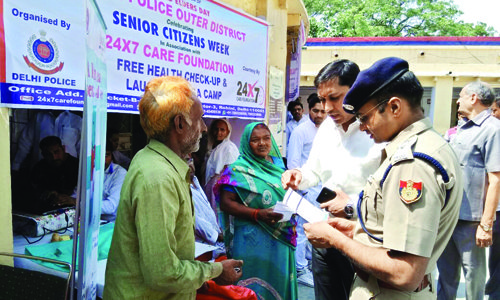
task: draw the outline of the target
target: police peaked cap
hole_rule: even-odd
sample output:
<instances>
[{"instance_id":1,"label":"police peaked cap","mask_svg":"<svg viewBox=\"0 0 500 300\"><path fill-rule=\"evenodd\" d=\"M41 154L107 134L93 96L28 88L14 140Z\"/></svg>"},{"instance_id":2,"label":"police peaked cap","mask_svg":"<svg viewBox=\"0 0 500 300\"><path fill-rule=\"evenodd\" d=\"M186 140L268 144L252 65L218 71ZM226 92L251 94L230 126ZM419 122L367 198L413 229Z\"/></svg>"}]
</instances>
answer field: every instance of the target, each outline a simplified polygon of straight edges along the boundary
<instances>
[{"instance_id":1,"label":"police peaked cap","mask_svg":"<svg viewBox=\"0 0 500 300\"><path fill-rule=\"evenodd\" d=\"M377 61L370 67L360 72L351 88L346 95L343 102L343 108L347 113L354 114L378 92L392 82L399 78L409 70L409 66L408 62L400 58L394 57L388 57Z\"/></svg>"}]
</instances>

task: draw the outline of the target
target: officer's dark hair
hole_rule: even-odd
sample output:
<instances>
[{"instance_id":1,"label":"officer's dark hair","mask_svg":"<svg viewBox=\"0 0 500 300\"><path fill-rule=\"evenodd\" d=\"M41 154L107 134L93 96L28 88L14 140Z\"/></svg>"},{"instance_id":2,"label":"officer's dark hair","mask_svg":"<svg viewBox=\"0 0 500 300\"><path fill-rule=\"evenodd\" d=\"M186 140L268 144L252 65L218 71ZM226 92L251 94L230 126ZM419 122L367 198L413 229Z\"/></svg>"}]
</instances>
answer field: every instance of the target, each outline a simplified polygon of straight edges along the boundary
<instances>
[{"instance_id":1,"label":"officer's dark hair","mask_svg":"<svg viewBox=\"0 0 500 300\"><path fill-rule=\"evenodd\" d=\"M292 112L294 108L298 105L303 109L303 105L300 101L296 100L289 102L288 107L287 105L287 110L290 112Z\"/></svg>"},{"instance_id":2,"label":"officer's dark hair","mask_svg":"<svg viewBox=\"0 0 500 300\"><path fill-rule=\"evenodd\" d=\"M359 66L355 63L349 60L345 59L336 60L327 64L320 70L315 78L314 83L315 87L318 88L320 84L338 78L338 84L342 86L347 86L351 87L356 79L360 71Z\"/></svg>"},{"instance_id":3,"label":"officer's dark hair","mask_svg":"<svg viewBox=\"0 0 500 300\"><path fill-rule=\"evenodd\" d=\"M307 98L309 110L311 110L317 103L321 103L321 101L317 94L318 93L311 93L313 94L309 95L308 100Z\"/></svg>"},{"instance_id":4,"label":"officer's dark hair","mask_svg":"<svg viewBox=\"0 0 500 300\"><path fill-rule=\"evenodd\" d=\"M47 149L51 146L56 145L60 146L62 149L62 142L60 138L56 136L47 136L40 141L39 146L42 152Z\"/></svg>"},{"instance_id":5,"label":"officer's dark hair","mask_svg":"<svg viewBox=\"0 0 500 300\"><path fill-rule=\"evenodd\" d=\"M408 71L399 78L392 82L382 89L375 94L372 98L376 100L377 104L387 101L392 97L399 97L405 99L410 105L413 110L421 110L421 101L423 94L423 88L420 82L413 72ZM385 105L380 105L378 109L380 113L383 113L385 109Z\"/></svg>"},{"instance_id":6,"label":"officer's dark hair","mask_svg":"<svg viewBox=\"0 0 500 300\"><path fill-rule=\"evenodd\" d=\"M466 85L466 87L465 91L468 95L475 94L476 94L482 105L490 107L495 99L495 96L493 91L491 87L486 83L481 81L475 81Z\"/></svg>"},{"instance_id":7,"label":"officer's dark hair","mask_svg":"<svg viewBox=\"0 0 500 300\"><path fill-rule=\"evenodd\" d=\"M499 107L500 107L500 95L496 97L495 102L496 106Z\"/></svg>"}]
</instances>

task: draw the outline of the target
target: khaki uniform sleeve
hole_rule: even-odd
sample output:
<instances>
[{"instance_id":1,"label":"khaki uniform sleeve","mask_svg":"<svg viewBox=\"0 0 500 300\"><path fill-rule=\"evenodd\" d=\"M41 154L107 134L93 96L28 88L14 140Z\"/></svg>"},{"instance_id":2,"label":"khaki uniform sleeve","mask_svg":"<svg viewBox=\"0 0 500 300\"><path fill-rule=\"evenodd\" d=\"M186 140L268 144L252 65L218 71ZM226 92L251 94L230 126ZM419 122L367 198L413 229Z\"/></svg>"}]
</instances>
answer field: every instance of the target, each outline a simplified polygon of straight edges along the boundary
<instances>
[{"instance_id":1,"label":"khaki uniform sleeve","mask_svg":"<svg viewBox=\"0 0 500 300\"><path fill-rule=\"evenodd\" d=\"M434 167L427 163L418 159L398 163L391 170L383 186L382 193L384 213L383 230L383 247L390 249L395 250L425 257L431 256L435 241L438 233L441 211L446 195L446 190L443 182ZM416 183L422 183L421 194L420 198L416 201L412 203L405 203L401 198L400 186L404 186L409 181Z\"/></svg>"}]
</instances>

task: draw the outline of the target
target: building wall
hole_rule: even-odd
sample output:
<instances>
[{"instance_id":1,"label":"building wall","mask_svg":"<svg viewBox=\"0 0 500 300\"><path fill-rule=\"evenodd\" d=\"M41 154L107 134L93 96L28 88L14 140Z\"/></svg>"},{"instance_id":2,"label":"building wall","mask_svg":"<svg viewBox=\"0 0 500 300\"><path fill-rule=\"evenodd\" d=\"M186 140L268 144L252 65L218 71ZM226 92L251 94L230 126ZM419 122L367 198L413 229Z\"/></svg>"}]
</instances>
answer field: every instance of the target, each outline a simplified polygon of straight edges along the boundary
<instances>
[{"instance_id":1,"label":"building wall","mask_svg":"<svg viewBox=\"0 0 500 300\"><path fill-rule=\"evenodd\" d=\"M5 108L0 108L0 142L0 167L0 229L0 251L12 252L13 248L12 239L13 241L11 206L11 197L10 188L11 184L10 171L10 157L9 134L9 109ZM2 262L9 261L4 258L0 258Z\"/></svg>"},{"instance_id":2,"label":"building wall","mask_svg":"<svg viewBox=\"0 0 500 300\"><path fill-rule=\"evenodd\" d=\"M301 80L301 87L308 87L313 86L314 77L321 68L327 63L337 59L350 59L357 63L361 69L365 69L379 59L390 56L401 57L409 62L410 68L418 77L423 86L432 90L431 102L429 106L429 115L437 132L443 133L456 122L456 103L457 97L453 92L454 87L460 89L471 81L480 80L487 82L494 88L500 88L500 38L458 38L428 37L426 38L369 38L309 39L302 53Z\"/></svg>"}]
</instances>

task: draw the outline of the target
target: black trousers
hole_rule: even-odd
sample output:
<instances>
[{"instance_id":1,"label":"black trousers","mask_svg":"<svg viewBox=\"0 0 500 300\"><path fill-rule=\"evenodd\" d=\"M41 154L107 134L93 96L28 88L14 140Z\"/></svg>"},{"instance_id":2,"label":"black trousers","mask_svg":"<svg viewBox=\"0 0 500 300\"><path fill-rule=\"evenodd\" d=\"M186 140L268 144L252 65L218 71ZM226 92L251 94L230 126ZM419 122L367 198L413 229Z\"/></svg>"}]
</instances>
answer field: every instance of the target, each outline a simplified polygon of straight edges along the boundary
<instances>
[{"instance_id":1,"label":"black trousers","mask_svg":"<svg viewBox=\"0 0 500 300\"><path fill-rule=\"evenodd\" d=\"M348 300L351 287L354 277L354 272L351 262L340 252L333 248L325 249L313 248L312 259L312 271L314 279L315 300Z\"/></svg>"}]
</instances>

